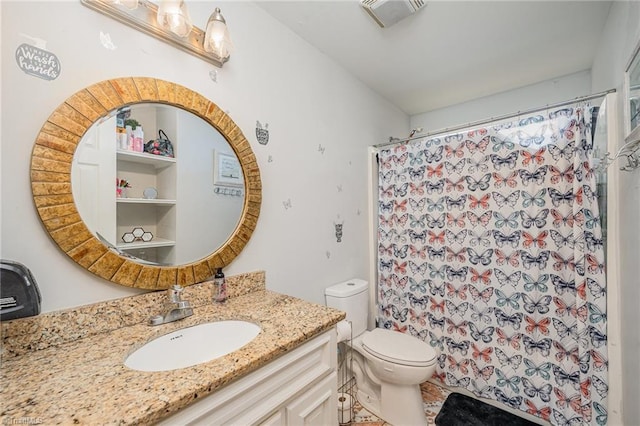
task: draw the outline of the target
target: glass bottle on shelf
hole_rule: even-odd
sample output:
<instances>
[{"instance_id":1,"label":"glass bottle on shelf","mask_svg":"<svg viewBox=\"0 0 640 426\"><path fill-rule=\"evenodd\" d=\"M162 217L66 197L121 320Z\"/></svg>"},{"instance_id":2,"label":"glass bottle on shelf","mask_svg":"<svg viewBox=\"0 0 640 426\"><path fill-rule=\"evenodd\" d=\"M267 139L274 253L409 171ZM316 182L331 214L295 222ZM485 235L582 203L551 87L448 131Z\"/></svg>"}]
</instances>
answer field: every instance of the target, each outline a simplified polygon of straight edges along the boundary
<instances>
[{"instance_id":1,"label":"glass bottle on shelf","mask_svg":"<svg viewBox=\"0 0 640 426\"><path fill-rule=\"evenodd\" d=\"M127 125L126 128L127 148L125 149L132 151L134 151L134 139L132 127L129 125Z\"/></svg>"},{"instance_id":2,"label":"glass bottle on shelf","mask_svg":"<svg viewBox=\"0 0 640 426\"><path fill-rule=\"evenodd\" d=\"M135 130L133 130L134 147L134 151L139 152L143 152L144 142L144 134L142 126L138 125Z\"/></svg>"}]
</instances>

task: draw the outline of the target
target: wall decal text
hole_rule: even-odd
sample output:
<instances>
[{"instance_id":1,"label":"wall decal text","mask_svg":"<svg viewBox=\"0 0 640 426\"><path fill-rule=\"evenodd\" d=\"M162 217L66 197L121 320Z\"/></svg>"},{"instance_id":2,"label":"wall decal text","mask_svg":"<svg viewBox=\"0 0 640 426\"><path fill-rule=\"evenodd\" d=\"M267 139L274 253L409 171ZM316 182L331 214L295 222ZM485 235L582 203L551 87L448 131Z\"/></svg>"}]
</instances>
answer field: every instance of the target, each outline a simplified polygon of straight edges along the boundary
<instances>
[{"instance_id":1,"label":"wall decal text","mask_svg":"<svg viewBox=\"0 0 640 426\"><path fill-rule=\"evenodd\" d=\"M18 65L26 74L47 80L54 80L60 75L61 65L55 54L35 46L24 43L16 49L16 60Z\"/></svg>"}]
</instances>

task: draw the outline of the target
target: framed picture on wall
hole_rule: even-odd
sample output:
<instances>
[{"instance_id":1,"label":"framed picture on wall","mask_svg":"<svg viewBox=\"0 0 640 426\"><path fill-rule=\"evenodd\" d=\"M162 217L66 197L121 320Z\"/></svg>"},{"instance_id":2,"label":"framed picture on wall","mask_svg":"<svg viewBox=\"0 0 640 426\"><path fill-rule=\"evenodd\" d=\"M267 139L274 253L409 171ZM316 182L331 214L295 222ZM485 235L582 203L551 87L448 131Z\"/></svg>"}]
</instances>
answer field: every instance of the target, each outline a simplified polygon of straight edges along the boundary
<instances>
[{"instance_id":1,"label":"framed picture on wall","mask_svg":"<svg viewBox=\"0 0 640 426\"><path fill-rule=\"evenodd\" d=\"M214 149L214 169L213 167L214 175L213 182L215 186L243 187L243 179L241 166L236 156L232 154L222 153Z\"/></svg>"}]
</instances>

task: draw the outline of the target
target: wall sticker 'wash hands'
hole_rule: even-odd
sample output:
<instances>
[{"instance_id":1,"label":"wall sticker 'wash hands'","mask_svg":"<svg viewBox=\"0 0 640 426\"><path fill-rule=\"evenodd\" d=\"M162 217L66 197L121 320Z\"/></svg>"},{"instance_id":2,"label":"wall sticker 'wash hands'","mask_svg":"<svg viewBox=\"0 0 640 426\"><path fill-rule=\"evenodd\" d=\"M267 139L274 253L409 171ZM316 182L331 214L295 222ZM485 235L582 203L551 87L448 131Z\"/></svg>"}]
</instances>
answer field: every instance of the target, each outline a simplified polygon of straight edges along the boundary
<instances>
[{"instance_id":1,"label":"wall sticker 'wash hands'","mask_svg":"<svg viewBox=\"0 0 640 426\"><path fill-rule=\"evenodd\" d=\"M30 75L47 80L54 80L60 75L61 65L59 60L56 55L39 47L23 43L16 49L16 61L21 70Z\"/></svg>"}]
</instances>

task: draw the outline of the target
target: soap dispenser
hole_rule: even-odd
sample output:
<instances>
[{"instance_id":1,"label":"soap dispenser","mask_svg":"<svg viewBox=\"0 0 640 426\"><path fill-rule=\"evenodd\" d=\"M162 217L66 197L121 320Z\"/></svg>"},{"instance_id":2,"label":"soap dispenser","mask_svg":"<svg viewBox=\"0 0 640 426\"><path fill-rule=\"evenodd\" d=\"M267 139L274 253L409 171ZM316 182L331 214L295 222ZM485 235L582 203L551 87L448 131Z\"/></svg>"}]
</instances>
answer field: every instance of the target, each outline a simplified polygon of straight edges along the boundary
<instances>
[{"instance_id":1,"label":"soap dispenser","mask_svg":"<svg viewBox=\"0 0 640 426\"><path fill-rule=\"evenodd\" d=\"M226 301L227 297L225 277L223 271L222 273L222 268L218 268L214 276L214 294L213 301L216 303L222 303Z\"/></svg>"}]
</instances>

